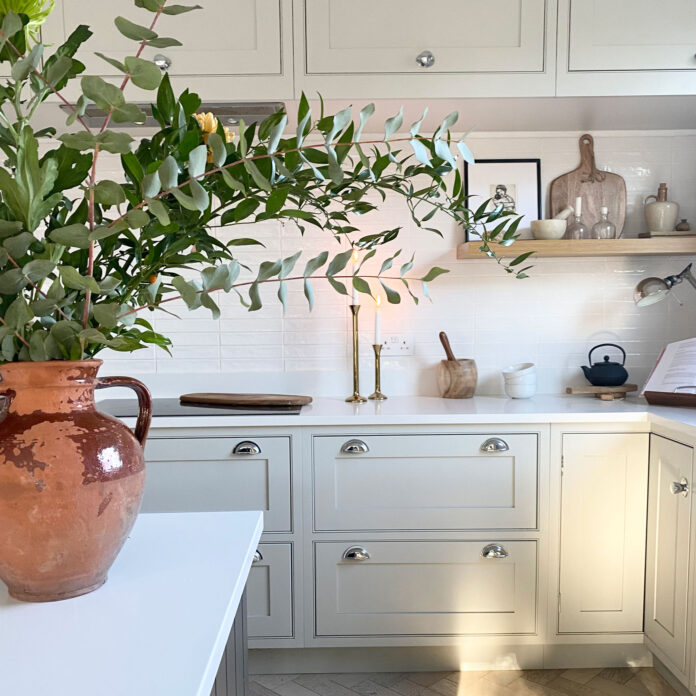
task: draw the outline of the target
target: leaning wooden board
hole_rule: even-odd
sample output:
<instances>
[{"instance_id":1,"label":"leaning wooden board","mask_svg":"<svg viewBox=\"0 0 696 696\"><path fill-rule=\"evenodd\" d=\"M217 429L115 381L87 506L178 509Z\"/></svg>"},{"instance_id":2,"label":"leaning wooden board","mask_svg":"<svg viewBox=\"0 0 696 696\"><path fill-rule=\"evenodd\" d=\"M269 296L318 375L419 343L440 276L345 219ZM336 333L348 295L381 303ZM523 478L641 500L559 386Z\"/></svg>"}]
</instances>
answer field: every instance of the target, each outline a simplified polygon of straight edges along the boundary
<instances>
[{"instance_id":1,"label":"leaning wooden board","mask_svg":"<svg viewBox=\"0 0 696 696\"><path fill-rule=\"evenodd\" d=\"M569 205L575 207L575 201L578 196L582 197L582 220L589 230L600 218L600 208L605 205L608 209L609 220L616 225L617 236L621 235L625 223L627 194L625 180L617 174L598 170L595 161L593 137L585 133L579 140L581 161L578 168L553 180L550 186L550 213L552 218Z\"/></svg>"},{"instance_id":2,"label":"leaning wooden board","mask_svg":"<svg viewBox=\"0 0 696 696\"><path fill-rule=\"evenodd\" d=\"M188 404L200 404L224 406L280 407L304 406L312 402L312 397L299 395L265 394L214 393L192 393L180 396L180 402Z\"/></svg>"}]
</instances>

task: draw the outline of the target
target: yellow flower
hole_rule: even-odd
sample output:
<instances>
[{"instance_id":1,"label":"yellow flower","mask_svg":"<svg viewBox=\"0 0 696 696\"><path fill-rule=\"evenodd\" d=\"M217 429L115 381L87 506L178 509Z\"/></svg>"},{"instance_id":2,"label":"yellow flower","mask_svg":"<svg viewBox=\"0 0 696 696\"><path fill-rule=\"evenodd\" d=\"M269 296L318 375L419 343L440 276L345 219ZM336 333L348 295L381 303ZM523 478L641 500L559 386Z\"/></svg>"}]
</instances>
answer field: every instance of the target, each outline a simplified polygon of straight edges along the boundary
<instances>
[{"instance_id":1,"label":"yellow flower","mask_svg":"<svg viewBox=\"0 0 696 696\"><path fill-rule=\"evenodd\" d=\"M219 126L219 122L212 112L205 113L196 113L195 117L198 123L199 127L203 132L203 139L205 144L208 145L209 134L217 132ZM233 142L235 135L226 125L223 129L225 137L225 141L229 143ZM212 151L209 147L207 160L210 164L213 160Z\"/></svg>"},{"instance_id":2,"label":"yellow flower","mask_svg":"<svg viewBox=\"0 0 696 696\"><path fill-rule=\"evenodd\" d=\"M229 143L233 142L235 135L229 128L225 126L224 129L225 136L225 140L228 144Z\"/></svg>"}]
</instances>

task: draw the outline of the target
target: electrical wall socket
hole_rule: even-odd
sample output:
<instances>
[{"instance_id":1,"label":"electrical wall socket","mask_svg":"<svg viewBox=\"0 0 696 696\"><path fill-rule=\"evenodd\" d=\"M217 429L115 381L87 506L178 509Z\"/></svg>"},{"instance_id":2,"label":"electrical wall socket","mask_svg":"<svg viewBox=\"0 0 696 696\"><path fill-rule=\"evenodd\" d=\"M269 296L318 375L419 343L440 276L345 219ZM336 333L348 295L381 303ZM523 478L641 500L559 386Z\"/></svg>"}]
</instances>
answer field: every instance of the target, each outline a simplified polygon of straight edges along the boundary
<instances>
[{"instance_id":1,"label":"electrical wall socket","mask_svg":"<svg viewBox=\"0 0 696 696\"><path fill-rule=\"evenodd\" d=\"M399 334L390 334L383 337L382 348L382 355L396 357L413 355L413 341L411 337L406 336Z\"/></svg>"}]
</instances>

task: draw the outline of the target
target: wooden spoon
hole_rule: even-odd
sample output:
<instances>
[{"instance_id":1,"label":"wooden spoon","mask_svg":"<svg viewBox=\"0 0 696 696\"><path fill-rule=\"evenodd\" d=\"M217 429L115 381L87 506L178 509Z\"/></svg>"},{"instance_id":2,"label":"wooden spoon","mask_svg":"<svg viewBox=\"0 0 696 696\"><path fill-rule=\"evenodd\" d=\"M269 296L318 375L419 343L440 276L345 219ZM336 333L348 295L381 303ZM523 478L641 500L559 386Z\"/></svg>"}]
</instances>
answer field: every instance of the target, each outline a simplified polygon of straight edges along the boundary
<instances>
[{"instance_id":1,"label":"wooden spoon","mask_svg":"<svg viewBox=\"0 0 696 696\"><path fill-rule=\"evenodd\" d=\"M439 333L439 337L443 347L447 356L448 361L456 361L456 359L453 352L448 338L446 333L443 331Z\"/></svg>"}]
</instances>

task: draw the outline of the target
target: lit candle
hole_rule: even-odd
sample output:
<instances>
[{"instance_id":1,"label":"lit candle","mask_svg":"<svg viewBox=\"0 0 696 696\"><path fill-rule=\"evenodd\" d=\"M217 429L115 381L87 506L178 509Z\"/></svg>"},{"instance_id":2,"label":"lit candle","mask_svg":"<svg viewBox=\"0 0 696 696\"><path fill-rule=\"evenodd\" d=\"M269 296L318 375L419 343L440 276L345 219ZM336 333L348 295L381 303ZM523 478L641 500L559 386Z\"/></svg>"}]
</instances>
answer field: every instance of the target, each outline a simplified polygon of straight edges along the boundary
<instances>
[{"instance_id":1,"label":"lit candle","mask_svg":"<svg viewBox=\"0 0 696 696\"><path fill-rule=\"evenodd\" d=\"M375 332L374 345L381 345L381 296L377 295L376 299L375 314Z\"/></svg>"},{"instance_id":2,"label":"lit candle","mask_svg":"<svg viewBox=\"0 0 696 696\"><path fill-rule=\"evenodd\" d=\"M352 256L352 262L353 276L356 276L357 271L359 256L358 248L354 248ZM358 298L358 291L353 284L352 291L352 305L359 305Z\"/></svg>"}]
</instances>

